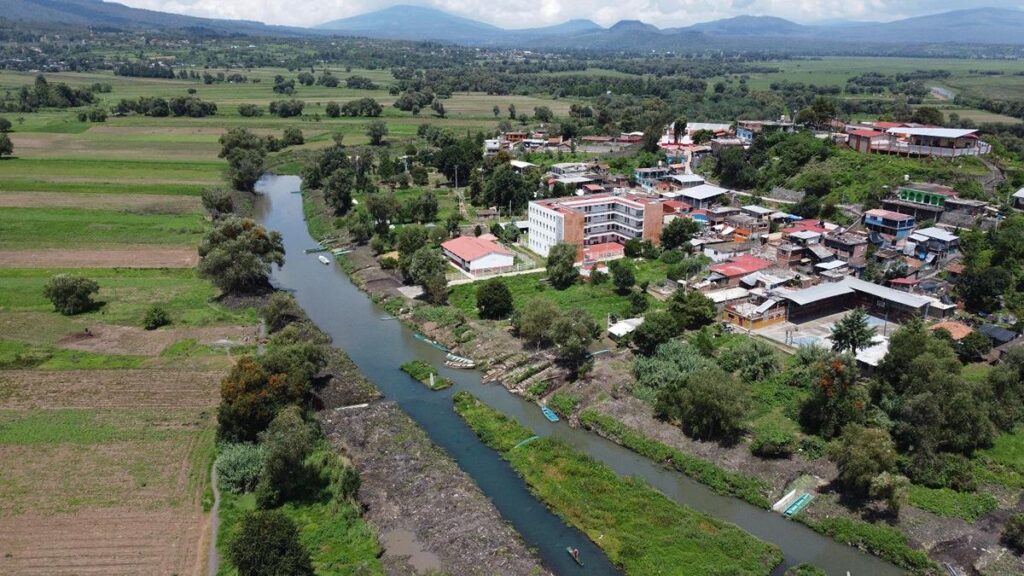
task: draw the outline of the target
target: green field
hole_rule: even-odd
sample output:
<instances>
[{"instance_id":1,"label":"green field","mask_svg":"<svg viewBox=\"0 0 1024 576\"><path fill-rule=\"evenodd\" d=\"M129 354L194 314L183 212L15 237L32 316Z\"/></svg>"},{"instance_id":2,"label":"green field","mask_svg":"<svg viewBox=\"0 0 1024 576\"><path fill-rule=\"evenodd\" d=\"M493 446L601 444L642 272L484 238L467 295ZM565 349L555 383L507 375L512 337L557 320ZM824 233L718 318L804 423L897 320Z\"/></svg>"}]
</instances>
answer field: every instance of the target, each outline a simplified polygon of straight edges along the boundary
<instances>
[{"instance_id":1,"label":"green field","mask_svg":"<svg viewBox=\"0 0 1024 576\"><path fill-rule=\"evenodd\" d=\"M206 227L204 218L197 214L171 215L140 215L111 210L88 210L72 208L5 208L0 213L0 249L21 248L74 248L79 249L91 246L134 245L173 245L194 246L198 244Z\"/></svg>"},{"instance_id":2,"label":"green field","mask_svg":"<svg viewBox=\"0 0 1024 576\"><path fill-rule=\"evenodd\" d=\"M455 409L484 442L499 452L525 480L535 494L570 524L584 532L627 574L658 574L665 566L685 567L690 574L766 574L782 560L781 552L774 546L760 541L734 526L675 503L640 480L621 478L604 465L555 440L542 438L517 448L518 443L532 436L533 432L485 405L466 392L455 395Z\"/></svg>"},{"instance_id":3,"label":"green field","mask_svg":"<svg viewBox=\"0 0 1024 576\"><path fill-rule=\"evenodd\" d=\"M200 326L214 324L250 324L255 322L255 311L251 309L239 311L229 310L211 301L218 295L216 289L207 282L198 278L194 270L150 269L84 269L72 270L50 269L0 269L0 283L5 287L0 293L0 320L12 313L52 312L52 304L43 296L43 288L51 276L61 273L70 273L87 277L96 281L101 288L95 300L106 303L97 310L78 316L76 320L140 326L146 310L152 303L160 303L168 312L174 324ZM54 314L46 314L60 324L64 317Z\"/></svg>"}]
</instances>

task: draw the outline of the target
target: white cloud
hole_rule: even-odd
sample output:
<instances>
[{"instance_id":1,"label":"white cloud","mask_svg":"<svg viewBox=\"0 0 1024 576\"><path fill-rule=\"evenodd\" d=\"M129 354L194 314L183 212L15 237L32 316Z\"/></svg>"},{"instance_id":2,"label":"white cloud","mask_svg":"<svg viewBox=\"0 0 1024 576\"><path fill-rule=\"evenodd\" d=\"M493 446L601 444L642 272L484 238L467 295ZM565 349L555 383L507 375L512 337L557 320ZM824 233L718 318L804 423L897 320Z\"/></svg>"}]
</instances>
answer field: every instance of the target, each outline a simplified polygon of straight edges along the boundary
<instances>
[{"instance_id":1,"label":"white cloud","mask_svg":"<svg viewBox=\"0 0 1024 576\"><path fill-rule=\"evenodd\" d=\"M325 1L321 0L118 0L129 6L205 17L256 20L272 24L309 26L333 19L348 17L399 3L414 3L432 6L463 16L510 28L550 25L574 18L587 18L607 26L624 19L639 20L661 27L674 27L745 14L777 16L800 22L843 19L884 21L947 10L978 7L974 0L630 0L402 0L379 2L364 0ZM1020 0L989 0L986 5L1020 8Z\"/></svg>"}]
</instances>

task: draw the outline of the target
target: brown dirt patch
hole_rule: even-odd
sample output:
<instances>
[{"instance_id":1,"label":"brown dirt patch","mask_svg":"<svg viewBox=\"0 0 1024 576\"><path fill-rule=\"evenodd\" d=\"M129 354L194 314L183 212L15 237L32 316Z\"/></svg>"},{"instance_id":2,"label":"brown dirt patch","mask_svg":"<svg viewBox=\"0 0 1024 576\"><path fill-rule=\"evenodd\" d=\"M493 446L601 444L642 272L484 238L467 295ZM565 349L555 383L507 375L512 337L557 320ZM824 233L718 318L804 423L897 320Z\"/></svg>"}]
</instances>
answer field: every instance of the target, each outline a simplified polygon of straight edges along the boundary
<instances>
[{"instance_id":1,"label":"brown dirt patch","mask_svg":"<svg viewBox=\"0 0 1024 576\"><path fill-rule=\"evenodd\" d=\"M202 514L197 511L163 511L145 512L124 508L91 510L73 514L49 516L25 515L0 521L0 573L8 575L138 575L201 574L199 567L199 529L203 521Z\"/></svg>"},{"instance_id":2,"label":"brown dirt patch","mask_svg":"<svg viewBox=\"0 0 1024 576\"><path fill-rule=\"evenodd\" d=\"M211 345L220 343L245 344L255 344L258 336L258 328L254 326L219 326L188 328L177 328L148 331L138 327L129 326L97 325L89 328L89 333L79 332L65 336L58 342L58 346L68 349L100 353L157 356L169 345L187 339L195 339L198 343Z\"/></svg>"},{"instance_id":3,"label":"brown dirt patch","mask_svg":"<svg viewBox=\"0 0 1024 576\"><path fill-rule=\"evenodd\" d=\"M193 196L171 195L81 193L5 191L0 193L0 208L14 207L21 208L50 207L96 209L110 209L159 214L174 214L198 212L202 209L201 199Z\"/></svg>"},{"instance_id":4,"label":"brown dirt patch","mask_svg":"<svg viewBox=\"0 0 1024 576\"><path fill-rule=\"evenodd\" d=\"M129 249L87 249L79 250L57 249L0 250L0 267L17 268L57 267L62 268L192 268L198 264L198 255L195 249L186 247L174 248L140 248Z\"/></svg>"},{"instance_id":5,"label":"brown dirt patch","mask_svg":"<svg viewBox=\"0 0 1024 576\"><path fill-rule=\"evenodd\" d=\"M165 369L132 369L128 370L83 370L61 371L33 370L12 370L0 372L0 409L65 408L205 408L217 405L220 381L225 371L176 371Z\"/></svg>"}]
</instances>

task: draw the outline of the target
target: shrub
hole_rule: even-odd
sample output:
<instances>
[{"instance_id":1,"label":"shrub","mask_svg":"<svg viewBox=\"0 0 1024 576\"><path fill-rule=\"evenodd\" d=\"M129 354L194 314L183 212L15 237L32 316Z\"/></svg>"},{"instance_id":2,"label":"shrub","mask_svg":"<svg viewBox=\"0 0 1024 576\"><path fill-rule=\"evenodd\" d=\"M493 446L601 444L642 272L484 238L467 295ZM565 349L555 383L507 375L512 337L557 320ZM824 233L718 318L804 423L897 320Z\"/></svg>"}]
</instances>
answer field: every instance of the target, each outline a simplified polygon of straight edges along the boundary
<instances>
[{"instance_id":1,"label":"shrub","mask_svg":"<svg viewBox=\"0 0 1024 576\"><path fill-rule=\"evenodd\" d=\"M745 382L754 382L769 377L779 371L779 364L774 347L762 341L751 338L746 338L739 344L725 351L721 356L721 366L728 371L738 371Z\"/></svg>"},{"instance_id":2,"label":"shrub","mask_svg":"<svg viewBox=\"0 0 1024 576\"><path fill-rule=\"evenodd\" d=\"M268 332L273 333L277 332L292 323L305 318L305 314L292 295L282 292L274 292L268 302L260 311L260 315L266 325Z\"/></svg>"},{"instance_id":3,"label":"shrub","mask_svg":"<svg viewBox=\"0 0 1024 576\"><path fill-rule=\"evenodd\" d=\"M226 443L221 448L216 461L216 467L219 485L223 489L235 494L250 492L256 487L262 468L263 460L263 451L261 445L249 443Z\"/></svg>"},{"instance_id":4,"label":"shrub","mask_svg":"<svg viewBox=\"0 0 1024 576\"><path fill-rule=\"evenodd\" d=\"M241 576L312 576L314 573L309 553L301 542L297 525L280 510L257 510L243 516L237 534L229 545L228 556Z\"/></svg>"},{"instance_id":5,"label":"shrub","mask_svg":"<svg viewBox=\"0 0 1024 576\"><path fill-rule=\"evenodd\" d=\"M548 406L567 418L579 404L581 400L577 395L562 391L557 391L550 396L547 402Z\"/></svg>"},{"instance_id":6,"label":"shrub","mask_svg":"<svg viewBox=\"0 0 1024 576\"><path fill-rule=\"evenodd\" d=\"M794 431L789 425L780 418L770 418L760 422L753 427L753 438L750 448L755 455L768 458L787 457L795 450L796 441Z\"/></svg>"},{"instance_id":7,"label":"shrub","mask_svg":"<svg viewBox=\"0 0 1024 576\"><path fill-rule=\"evenodd\" d=\"M163 326L169 325L171 322L168 312L160 305L154 305L147 309L144 319L144 328L147 330L154 330Z\"/></svg>"},{"instance_id":8,"label":"shrub","mask_svg":"<svg viewBox=\"0 0 1024 576\"><path fill-rule=\"evenodd\" d=\"M785 571L784 576L827 576L825 572L819 568L810 564L804 563L791 567Z\"/></svg>"},{"instance_id":9,"label":"shrub","mask_svg":"<svg viewBox=\"0 0 1024 576\"><path fill-rule=\"evenodd\" d=\"M476 303L481 318L488 319L500 319L509 316L513 311L513 298L510 290L503 280L498 277L485 282L478 287L476 293Z\"/></svg>"},{"instance_id":10,"label":"shrub","mask_svg":"<svg viewBox=\"0 0 1024 576\"><path fill-rule=\"evenodd\" d=\"M59 274L50 278L44 289L44 294L53 304L56 310L64 315L74 315L92 310L96 305L92 297L100 288L95 281L82 277L65 274Z\"/></svg>"},{"instance_id":11,"label":"shrub","mask_svg":"<svg viewBox=\"0 0 1024 576\"><path fill-rule=\"evenodd\" d=\"M274 507L290 499L304 495L304 491L311 488L311 473L304 461L313 451L315 439L315 429L303 420L300 409L296 406L289 406L281 411L260 436L263 453L262 465L256 489L257 505L262 508Z\"/></svg>"},{"instance_id":12,"label":"shrub","mask_svg":"<svg viewBox=\"0 0 1024 576\"><path fill-rule=\"evenodd\" d=\"M1002 533L1002 540L1005 545L1018 553L1024 553L1024 513L1017 513L1010 517Z\"/></svg>"},{"instance_id":13,"label":"shrub","mask_svg":"<svg viewBox=\"0 0 1024 576\"><path fill-rule=\"evenodd\" d=\"M204 209L212 216L216 218L222 215L229 214L234 211L234 202L231 193L226 190L218 188L209 188L203 190L201 198Z\"/></svg>"}]
</instances>

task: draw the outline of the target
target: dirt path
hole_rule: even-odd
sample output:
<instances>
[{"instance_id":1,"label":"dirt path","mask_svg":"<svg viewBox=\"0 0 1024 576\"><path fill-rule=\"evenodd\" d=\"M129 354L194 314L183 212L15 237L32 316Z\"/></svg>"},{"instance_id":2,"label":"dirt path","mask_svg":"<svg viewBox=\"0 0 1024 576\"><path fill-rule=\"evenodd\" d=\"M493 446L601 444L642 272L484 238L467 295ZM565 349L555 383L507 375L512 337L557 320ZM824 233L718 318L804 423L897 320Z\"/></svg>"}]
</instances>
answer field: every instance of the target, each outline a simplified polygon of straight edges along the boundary
<instances>
[{"instance_id":1,"label":"dirt path","mask_svg":"<svg viewBox=\"0 0 1024 576\"><path fill-rule=\"evenodd\" d=\"M198 264L198 255L195 248L186 247L174 248L158 248L140 247L129 249L41 249L19 250L0 250L0 267L15 268L154 268L192 268Z\"/></svg>"}]
</instances>

